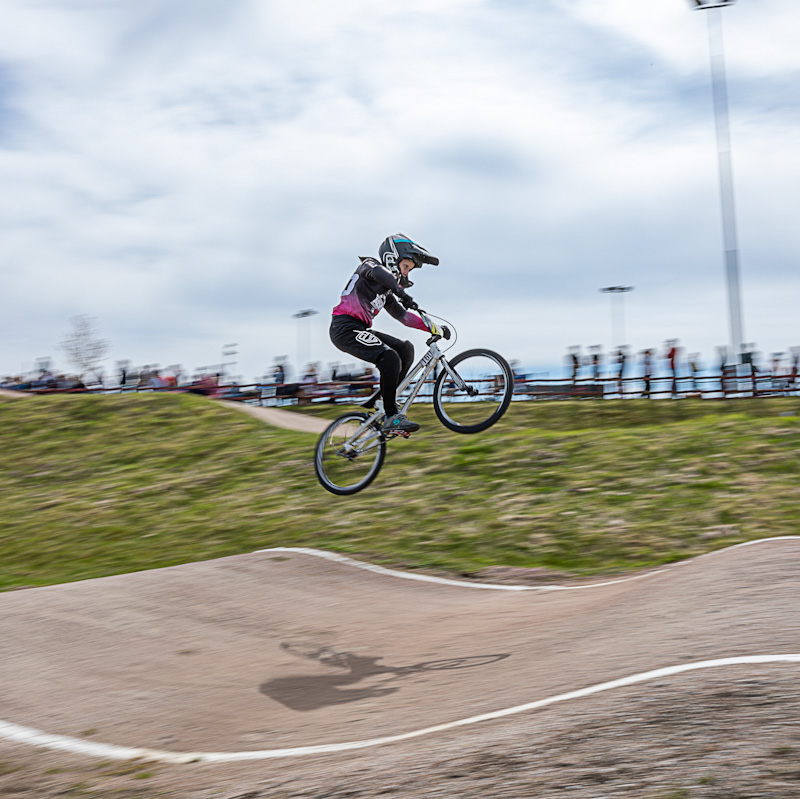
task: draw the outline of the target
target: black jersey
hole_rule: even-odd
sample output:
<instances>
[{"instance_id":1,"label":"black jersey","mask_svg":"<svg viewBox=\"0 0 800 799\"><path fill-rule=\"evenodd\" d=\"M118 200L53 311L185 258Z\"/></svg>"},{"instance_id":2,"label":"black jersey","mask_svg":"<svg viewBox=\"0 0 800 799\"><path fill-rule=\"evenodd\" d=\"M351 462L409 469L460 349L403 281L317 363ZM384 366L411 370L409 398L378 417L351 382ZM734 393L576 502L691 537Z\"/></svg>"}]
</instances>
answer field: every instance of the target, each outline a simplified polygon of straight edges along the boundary
<instances>
[{"instance_id":1,"label":"black jersey","mask_svg":"<svg viewBox=\"0 0 800 799\"><path fill-rule=\"evenodd\" d=\"M427 331L427 328L421 318L403 308L395 297L406 295L390 271L373 258L362 258L361 263L355 271L342 294L340 302L333 310L333 315L347 315L363 321L367 326L371 326L373 319L384 306L390 314L407 326Z\"/></svg>"}]
</instances>

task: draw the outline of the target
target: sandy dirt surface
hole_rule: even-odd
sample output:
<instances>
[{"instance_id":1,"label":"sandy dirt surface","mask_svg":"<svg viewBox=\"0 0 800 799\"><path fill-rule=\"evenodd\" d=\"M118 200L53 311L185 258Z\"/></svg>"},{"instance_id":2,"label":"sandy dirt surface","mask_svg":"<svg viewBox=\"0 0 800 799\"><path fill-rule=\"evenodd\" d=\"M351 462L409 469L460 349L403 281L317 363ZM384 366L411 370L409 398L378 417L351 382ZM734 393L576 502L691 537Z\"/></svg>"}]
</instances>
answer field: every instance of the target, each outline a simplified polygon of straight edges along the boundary
<instances>
[{"instance_id":1,"label":"sandy dirt surface","mask_svg":"<svg viewBox=\"0 0 800 799\"><path fill-rule=\"evenodd\" d=\"M33 396L32 394L16 390L0 389L0 397L7 399L19 399Z\"/></svg>"},{"instance_id":2,"label":"sandy dirt surface","mask_svg":"<svg viewBox=\"0 0 800 799\"><path fill-rule=\"evenodd\" d=\"M568 591L503 592L408 581L301 554L265 552L164 569L0 595L0 720L72 739L181 753L248 752L365 740L417 730L515 706L657 668L728 657L800 653L800 540L776 540L695 559L642 579ZM636 797L800 797L800 663L726 666L681 674L400 742L340 753L234 763L168 764L57 752L0 739L0 796L242 797L505 796Z\"/></svg>"},{"instance_id":3,"label":"sandy dirt surface","mask_svg":"<svg viewBox=\"0 0 800 799\"><path fill-rule=\"evenodd\" d=\"M265 407L249 405L242 402L237 402L221 400L220 404L237 409L271 425L291 430L318 434L323 432L330 423L330 421L272 407Z\"/></svg>"}]
</instances>

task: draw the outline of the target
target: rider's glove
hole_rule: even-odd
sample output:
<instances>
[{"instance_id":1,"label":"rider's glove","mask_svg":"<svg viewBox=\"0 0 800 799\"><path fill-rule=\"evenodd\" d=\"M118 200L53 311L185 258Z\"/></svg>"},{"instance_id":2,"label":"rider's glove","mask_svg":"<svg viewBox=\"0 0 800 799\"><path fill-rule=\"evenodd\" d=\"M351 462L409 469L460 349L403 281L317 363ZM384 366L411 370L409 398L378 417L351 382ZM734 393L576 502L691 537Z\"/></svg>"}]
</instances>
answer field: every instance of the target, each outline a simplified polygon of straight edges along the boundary
<instances>
[{"instance_id":1,"label":"rider's glove","mask_svg":"<svg viewBox=\"0 0 800 799\"><path fill-rule=\"evenodd\" d=\"M404 292L398 296L399 300L405 309L410 309L415 310L419 308L417 304L410 295Z\"/></svg>"},{"instance_id":2,"label":"rider's glove","mask_svg":"<svg viewBox=\"0 0 800 799\"><path fill-rule=\"evenodd\" d=\"M437 336L443 337L448 340L450 339L451 333L450 329L446 326L442 325L442 327L432 320L428 319L429 329L432 335Z\"/></svg>"}]
</instances>

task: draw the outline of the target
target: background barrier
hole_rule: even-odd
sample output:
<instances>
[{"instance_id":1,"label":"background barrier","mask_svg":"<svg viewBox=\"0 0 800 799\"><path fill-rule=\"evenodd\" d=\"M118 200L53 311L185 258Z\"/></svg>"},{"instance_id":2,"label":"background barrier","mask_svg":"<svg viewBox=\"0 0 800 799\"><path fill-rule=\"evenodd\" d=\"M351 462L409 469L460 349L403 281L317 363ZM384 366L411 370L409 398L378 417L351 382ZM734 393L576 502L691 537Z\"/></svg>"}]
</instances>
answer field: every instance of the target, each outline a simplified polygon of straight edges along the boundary
<instances>
[{"instance_id":1,"label":"background barrier","mask_svg":"<svg viewBox=\"0 0 800 799\"><path fill-rule=\"evenodd\" d=\"M514 401L537 401L646 398L665 399L692 397L706 399L781 396L792 396L800 394L800 383L794 375L738 375L727 373L723 375L673 377L669 376L651 377L648 387L642 377L624 378L609 377L594 379L531 379L516 377L514 383ZM43 388L20 386L21 390L36 394L89 393L108 394L150 392L189 392L220 399L263 405L309 405L313 403L350 403L359 402L369 396L377 385L375 380L337 380L312 383L264 383L234 384L217 386L200 383L163 387L144 385L90 386L74 389ZM481 396L490 396L495 392L493 375L469 381L479 388ZM431 401L434 380L427 380L416 401Z\"/></svg>"}]
</instances>

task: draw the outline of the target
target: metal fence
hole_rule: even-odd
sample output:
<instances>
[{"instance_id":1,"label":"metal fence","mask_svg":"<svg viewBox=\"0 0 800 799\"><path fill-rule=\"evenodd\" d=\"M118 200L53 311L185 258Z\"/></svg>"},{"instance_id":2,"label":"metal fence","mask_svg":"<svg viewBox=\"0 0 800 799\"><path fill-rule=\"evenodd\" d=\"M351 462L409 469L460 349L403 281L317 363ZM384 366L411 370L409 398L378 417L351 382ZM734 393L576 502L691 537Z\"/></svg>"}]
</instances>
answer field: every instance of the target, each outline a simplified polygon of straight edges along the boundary
<instances>
[{"instance_id":1,"label":"metal fence","mask_svg":"<svg viewBox=\"0 0 800 799\"><path fill-rule=\"evenodd\" d=\"M528 379L519 375L514 381L514 400L519 401L538 401L647 398L652 399L696 398L709 399L800 395L800 383L794 374L775 375L765 374L738 374L730 368L724 374L699 376L658 376L646 381L641 377L619 379L615 377L591 379ZM188 392L216 398L262 405L307 405L321 403L352 403L362 400L371 394L378 382L367 380L338 380L313 383L256 383L215 386L192 384L169 388L134 385L112 386L90 386L78 389L26 388L28 392L39 394L86 393L98 394ZM481 397L496 394L496 381L492 375L484 378L467 381L479 387ZM428 380L418 396L418 401L431 401L434 380Z\"/></svg>"}]
</instances>

